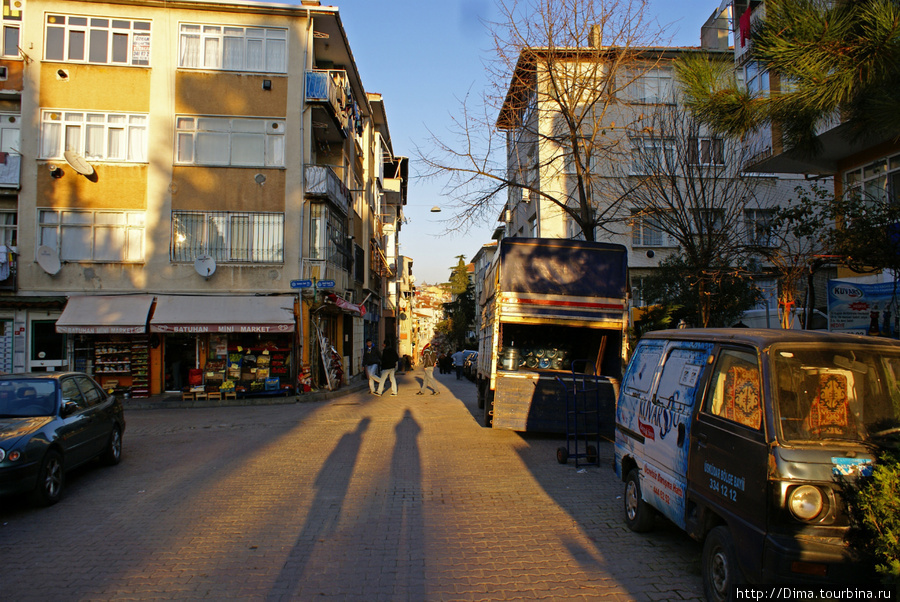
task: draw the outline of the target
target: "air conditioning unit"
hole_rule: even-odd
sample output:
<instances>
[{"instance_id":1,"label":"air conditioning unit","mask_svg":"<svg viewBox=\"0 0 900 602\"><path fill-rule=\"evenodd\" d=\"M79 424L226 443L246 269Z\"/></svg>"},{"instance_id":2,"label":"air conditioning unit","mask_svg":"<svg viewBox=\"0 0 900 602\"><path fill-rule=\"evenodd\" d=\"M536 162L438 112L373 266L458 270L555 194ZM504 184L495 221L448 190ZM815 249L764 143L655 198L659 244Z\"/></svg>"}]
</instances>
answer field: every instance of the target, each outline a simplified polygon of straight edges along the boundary
<instances>
[{"instance_id":1,"label":"air conditioning unit","mask_svg":"<svg viewBox=\"0 0 900 602\"><path fill-rule=\"evenodd\" d=\"M343 296L345 300L351 303L354 303L355 295L355 290L349 289L344 291L344 295Z\"/></svg>"}]
</instances>

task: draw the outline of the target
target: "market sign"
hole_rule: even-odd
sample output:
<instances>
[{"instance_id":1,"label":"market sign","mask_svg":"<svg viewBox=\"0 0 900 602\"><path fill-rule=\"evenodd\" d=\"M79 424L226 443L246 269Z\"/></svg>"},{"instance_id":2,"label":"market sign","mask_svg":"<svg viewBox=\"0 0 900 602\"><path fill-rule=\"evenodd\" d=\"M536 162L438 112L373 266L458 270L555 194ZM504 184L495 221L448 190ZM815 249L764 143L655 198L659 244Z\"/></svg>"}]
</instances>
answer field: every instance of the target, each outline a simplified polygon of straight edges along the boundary
<instances>
[{"instance_id":1,"label":"market sign","mask_svg":"<svg viewBox=\"0 0 900 602\"><path fill-rule=\"evenodd\" d=\"M900 293L899 283L862 284L848 281L828 280L828 317L829 331L861 335L883 336L897 339L900 322L900 312L898 312L898 301L894 293Z\"/></svg>"}]
</instances>

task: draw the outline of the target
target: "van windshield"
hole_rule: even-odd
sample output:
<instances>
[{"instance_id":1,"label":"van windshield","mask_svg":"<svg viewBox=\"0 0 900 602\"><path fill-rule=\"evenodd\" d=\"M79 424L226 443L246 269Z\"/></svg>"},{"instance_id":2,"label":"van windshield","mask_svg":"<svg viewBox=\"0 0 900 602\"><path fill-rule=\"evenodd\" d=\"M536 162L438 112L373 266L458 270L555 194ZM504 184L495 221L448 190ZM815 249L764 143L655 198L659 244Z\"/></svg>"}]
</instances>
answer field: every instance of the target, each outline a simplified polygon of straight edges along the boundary
<instances>
[{"instance_id":1,"label":"van windshield","mask_svg":"<svg viewBox=\"0 0 900 602\"><path fill-rule=\"evenodd\" d=\"M870 441L893 446L900 445L900 350L848 345L820 345L810 347L795 344L773 346L770 356L773 363L773 386L776 392L777 420L780 425L780 438L785 441L803 442L831 440Z\"/></svg>"}]
</instances>

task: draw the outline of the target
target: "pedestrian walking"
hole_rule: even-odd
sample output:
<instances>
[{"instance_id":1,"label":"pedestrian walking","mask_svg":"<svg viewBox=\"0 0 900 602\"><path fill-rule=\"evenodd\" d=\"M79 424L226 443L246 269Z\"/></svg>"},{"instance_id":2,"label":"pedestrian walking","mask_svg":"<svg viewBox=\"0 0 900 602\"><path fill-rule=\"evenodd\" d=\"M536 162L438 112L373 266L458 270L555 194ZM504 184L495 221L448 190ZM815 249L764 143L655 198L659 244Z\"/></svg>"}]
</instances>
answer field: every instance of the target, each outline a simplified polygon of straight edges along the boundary
<instances>
[{"instance_id":1,"label":"pedestrian walking","mask_svg":"<svg viewBox=\"0 0 900 602\"><path fill-rule=\"evenodd\" d=\"M422 356L422 360L424 371L424 376L422 384L416 395L423 395L426 387L432 388L432 395L436 395L440 393L437 389L437 384L434 378L434 369L438 359L437 354L430 345L423 350Z\"/></svg>"},{"instance_id":2,"label":"pedestrian walking","mask_svg":"<svg viewBox=\"0 0 900 602\"><path fill-rule=\"evenodd\" d=\"M453 353L451 357L452 357L453 367L454 365L457 380L461 380L465 357L463 350L460 349Z\"/></svg>"},{"instance_id":3,"label":"pedestrian walking","mask_svg":"<svg viewBox=\"0 0 900 602\"><path fill-rule=\"evenodd\" d=\"M363 362L367 375L369 388L371 394L378 394L376 391L376 383L379 385L383 384L383 378L378 375L379 368L382 360L381 356L378 350L374 348L373 340L367 338L366 343L366 349L363 356Z\"/></svg>"},{"instance_id":4,"label":"pedestrian walking","mask_svg":"<svg viewBox=\"0 0 900 602\"><path fill-rule=\"evenodd\" d=\"M399 359L398 353L388 341L385 341L383 350L381 356L381 365L382 369L381 380L376 394L380 396L383 392L385 384L389 378L391 384L392 396L397 396L398 392L398 388L395 374Z\"/></svg>"}]
</instances>

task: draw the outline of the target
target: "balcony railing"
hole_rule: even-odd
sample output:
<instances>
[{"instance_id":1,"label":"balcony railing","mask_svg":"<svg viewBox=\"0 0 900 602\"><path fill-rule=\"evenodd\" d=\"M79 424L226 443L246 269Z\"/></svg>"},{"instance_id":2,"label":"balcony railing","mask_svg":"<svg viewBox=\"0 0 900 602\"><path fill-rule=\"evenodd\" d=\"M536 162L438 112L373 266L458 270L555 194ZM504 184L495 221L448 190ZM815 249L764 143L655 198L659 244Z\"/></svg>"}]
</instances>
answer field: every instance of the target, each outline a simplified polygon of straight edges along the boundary
<instances>
[{"instance_id":1,"label":"balcony railing","mask_svg":"<svg viewBox=\"0 0 900 602\"><path fill-rule=\"evenodd\" d=\"M331 167L318 165L305 165L306 195L312 197L325 198L347 217L351 204L351 192L343 183Z\"/></svg>"},{"instance_id":2,"label":"balcony railing","mask_svg":"<svg viewBox=\"0 0 900 602\"><path fill-rule=\"evenodd\" d=\"M306 102L317 104L327 104L330 108L331 115L338 124L345 138L356 128L360 118L358 107L353 97L346 71L340 70L314 70L306 72Z\"/></svg>"}]
</instances>

